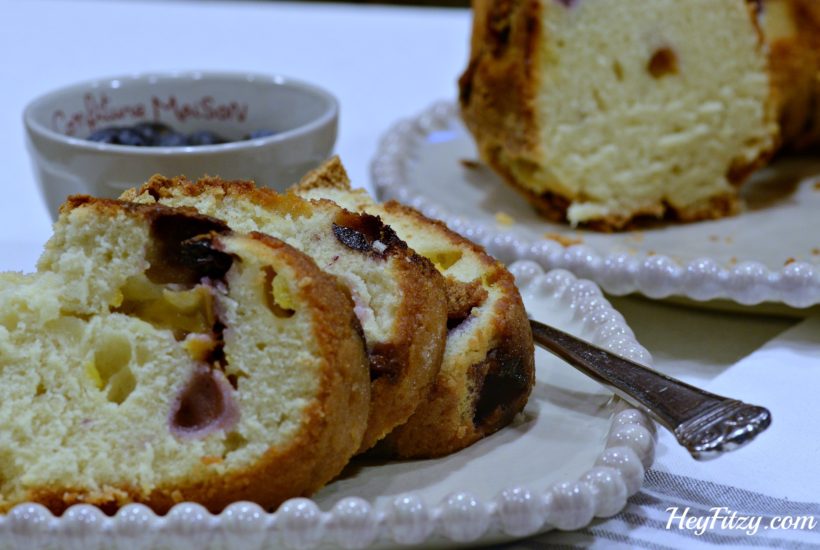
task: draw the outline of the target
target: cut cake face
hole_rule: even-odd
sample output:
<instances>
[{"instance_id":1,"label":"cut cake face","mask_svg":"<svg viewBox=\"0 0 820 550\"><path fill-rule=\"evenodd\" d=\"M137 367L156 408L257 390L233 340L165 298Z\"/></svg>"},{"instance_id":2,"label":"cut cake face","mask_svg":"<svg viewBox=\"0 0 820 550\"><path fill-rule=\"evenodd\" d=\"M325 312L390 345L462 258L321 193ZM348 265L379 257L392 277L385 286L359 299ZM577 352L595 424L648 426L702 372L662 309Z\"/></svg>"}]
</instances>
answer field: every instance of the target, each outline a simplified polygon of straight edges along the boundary
<instances>
[{"instance_id":1,"label":"cut cake face","mask_svg":"<svg viewBox=\"0 0 820 550\"><path fill-rule=\"evenodd\" d=\"M225 220L236 231L259 231L281 239L312 257L320 268L335 276L353 297L356 313L363 327L371 364L371 408L369 424L360 449L366 451L394 428L407 420L428 393L440 367L446 336L446 302L443 279L430 261L414 253L393 231L376 217L348 211L327 200L306 200L292 193L282 194L242 181L226 181L208 177L195 183L181 178L171 179L156 176L140 188L124 193L124 199L145 203L194 208L201 213Z\"/></svg>"},{"instance_id":2,"label":"cut cake face","mask_svg":"<svg viewBox=\"0 0 820 550\"><path fill-rule=\"evenodd\" d=\"M223 222L186 210L75 196L63 207L36 274L0 276L0 418L4 429L0 437L0 509L25 501L41 502L57 514L73 503L86 502L112 510L128 502L143 502L159 513L184 500L199 502L215 512L236 500L250 500L271 508L288 498L310 493L337 475L362 442L369 403L369 371L361 330L350 297L311 260L285 243L260 234L241 235L231 232Z\"/></svg>"},{"instance_id":3,"label":"cut cake face","mask_svg":"<svg viewBox=\"0 0 820 550\"><path fill-rule=\"evenodd\" d=\"M475 138L482 158L549 218L608 230L624 228L637 217L673 217L687 221L733 214L738 206L736 186L772 154L777 138L776 114L766 48L754 5L744 0L691 0L686 2L631 0L579 0L567 3L551 0L499 2L475 1L471 61L460 81L462 116Z\"/></svg>"}]
</instances>

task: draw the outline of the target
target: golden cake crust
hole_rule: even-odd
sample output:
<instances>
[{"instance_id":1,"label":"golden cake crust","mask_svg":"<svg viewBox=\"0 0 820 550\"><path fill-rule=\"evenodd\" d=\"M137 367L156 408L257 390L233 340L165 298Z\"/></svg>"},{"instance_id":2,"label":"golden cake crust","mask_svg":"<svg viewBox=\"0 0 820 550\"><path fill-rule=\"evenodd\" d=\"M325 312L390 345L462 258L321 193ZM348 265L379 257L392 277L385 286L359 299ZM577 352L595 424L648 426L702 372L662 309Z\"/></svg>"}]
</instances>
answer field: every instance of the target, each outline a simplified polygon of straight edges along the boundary
<instances>
[{"instance_id":1,"label":"golden cake crust","mask_svg":"<svg viewBox=\"0 0 820 550\"><path fill-rule=\"evenodd\" d=\"M446 336L446 302L443 279L428 260L414 253L390 229L379 222L367 219L382 232L381 241L388 247L383 252L397 260L390 264L391 274L399 288L398 298L399 302L390 338L382 342L367 342L371 365L371 395L370 418L360 451L366 451L394 428L407 420L431 387L440 367ZM274 215L303 211L318 206L339 210L339 216L359 224L362 215L348 212L329 201L307 201L292 193L281 194L246 181L224 181L218 178L204 178L195 183L182 178L171 179L155 176L139 189L127 191L122 197L127 200L134 200L141 196L149 195L158 201L181 194L194 197L204 194L219 196L235 195L262 206Z\"/></svg>"},{"instance_id":2,"label":"golden cake crust","mask_svg":"<svg viewBox=\"0 0 820 550\"><path fill-rule=\"evenodd\" d=\"M350 458L358 449L366 426L369 406L369 370L360 324L353 312L353 303L348 292L337 283L336 279L320 270L310 258L279 240L257 232L246 236L231 233L223 222L201 215L192 209L178 209L157 205L144 205L81 196L70 198L60 211L64 214L81 207L91 215L114 216L118 212L141 217L149 223L158 217L170 214L211 224L217 233L209 234L216 246L229 241L243 250L242 255L251 255L268 264L285 265L299 275L297 296L299 305L310 312L312 333L304 336L317 342L321 363L318 386L315 397L305 410L296 434L284 448L271 447L249 467L218 472L219 458L201 461L201 469L192 473L189 480L161 483L148 493L128 481L105 485L94 491L69 482L33 488L25 500L41 503L58 515L75 503L93 504L110 513L129 502L144 503L160 514L168 511L174 504L184 501L198 502L216 514L233 501L251 501L271 510L288 498L309 495L339 474ZM3 502L5 510L17 503ZM111 434L112 437L127 437L127 434Z\"/></svg>"},{"instance_id":3,"label":"golden cake crust","mask_svg":"<svg viewBox=\"0 0 820 550\"><path fill-rule=\"evenodd\" d=\"M445 248L467 257L475 264L474 277L469 280L458 280L441 267L447 282L448 322L450 330L441 371L429 395L405 424L396 428L374 448L373 453L400 458L425 458L442 456L455 452L508 425L527 402L534 380L534 354L532 337L527 316L513 277L502 264L486 254L483 248L451 231L441 221L431 220L412 208L391 201L379 206L351 191L349 179L339 159L333 158L304 178L295 188L297 192L312 196L327 194L328 198L342 200L344 205L353 204L358 209L378 215L421 253L426 253L417 245L430 235L435 239L437 248L446 243ZM459 330L465 331L467 338L451 338Z\"/></svg>"},{"instance_id":4,"label":"golden cake crust","mask_svg":"<svg viewBox=\"0 0 820 550\"><path fill-rule=\"evenodd\" d=\"M542 5L539 0L472 0L473 18L470 61L467 68L459 80L459 99L463 119L473 133L482 136L477 143L483 158L496 160L492 150L501 146L519 159L537 161L542 157L539 147L539 128L535 103L541 78L536 70L539 60L538 42L541 32L541 17Z\"/></svg>"},{"instance_id":5,"label":"golden cake crust","mask_svg":"<svg viewBox=\"0 0 820 550\"><path fill-rule=\"evenodd\" d=\"M776 93L783 147L787 149L803 150L818 146L820 142L820 4L815 0L765 0L764 13L765 28L770 49L770 68Z\"/></svg>"},{"instance_id":6,"label":"golden cake crust","mask_svg":"<svg viewBox=\"0 0 820 550\"><path fill-rule=\"evenodd\" d=\"M489 256L481 247L451 231L441 222L432 220L413 209L392 201L384 204L384 210L392 216L413 220L422 232L433 232L446 239L456 248L470 251L478 257L484 268L481 278L475 281L485 294L490 286L500 295L490 311L482 313L478 321L482 324L481 336L470 339L470 350L480 349L483 359L469 364L463 361L463 355L456 354L442 366L442 371L424 405L403 425L395 429L379 446L377 451L401 458L425 458L443 456L462 449L508 425L527 403L535 379L533 342L527 315L513 277L503 265ZM448 294L451 318L463 315L465 285L448 278ZM476 291L467 289L469 295Z\"/></svg>"}]
</instances>

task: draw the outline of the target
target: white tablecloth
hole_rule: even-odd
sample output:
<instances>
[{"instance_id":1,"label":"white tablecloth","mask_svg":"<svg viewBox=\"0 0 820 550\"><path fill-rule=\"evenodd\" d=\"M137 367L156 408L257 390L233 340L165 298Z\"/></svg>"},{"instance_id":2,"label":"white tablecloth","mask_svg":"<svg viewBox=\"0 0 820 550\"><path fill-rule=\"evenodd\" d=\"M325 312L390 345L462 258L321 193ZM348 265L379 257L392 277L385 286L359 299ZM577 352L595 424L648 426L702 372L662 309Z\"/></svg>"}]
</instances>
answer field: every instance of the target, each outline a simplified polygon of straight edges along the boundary
<instances>
[{"instance_id":1,"label":"white tablecloth","mask_svg":"<svg viewBox=\"0 0 820 550\"><path fill-rule=\"evenodd\" d=\"M279 73L318 83L338 94L342 106L338 150L356 184L370 188L368 164L380 135L396 119L416 113L434 100L456 97L456 79L467 61L470 15L466 10L266 2L50 1L0 0L0 265L0 269L31 269L41 246L50 234L50 219L36 189L24 143L21 113L28 100L53 88L95 77L151 71L202 69ZM669 507L690 508L693 515L720 505L741 513L762 515L809 514L820 520L820 431L815 415L820 384L820 319L799 324L797 319L690 309L632 298L613 299L634 329L639 339L654 355L658 369L713 390L770 407L775 422L752 446L710 463L695 463L666 433L660 432L655 466L648 472L645 486L623 513L576 533L551 533L515 544L523 548L581 545L661 548L719 544L735 546L820 546L820 529L743 534L735 530L711 530L700 537L690 530L666 529Z\"/></svg>"},{"instance_id":2,"label":"white tablecloth","mask_svg":"<svg viewBox=\"0 0 820 550\"><path fill-rule=\"evenodd\" d=\"M517 544L513 548L538 548L570 546L601 548L689 548L701 547L740 548L760 547L781 548L820 548L820 429L815 415L820 375L820 318L815 317L794 325L790 320L701 311L623 298L612 300L633 327L639 340L654 354L657 368L715 393L734 396L755 404L766 404L773 416L772 426L747 447L708 462L695 462L667 431L659 430L656 461L647 473L642 491L631 498L626 509L612 519L594 522L590 527L571 533L551 533ZM814 518L814 529L773 529L770 523L774 517L787 517L794 518ZM680 517L688 508L687 517L720 517L700 534L697 528L681 528ZM749 517L749 526L741 525L740 517ZM722 518L736 512L734 523Z\"/></svg>"}]
</instances>

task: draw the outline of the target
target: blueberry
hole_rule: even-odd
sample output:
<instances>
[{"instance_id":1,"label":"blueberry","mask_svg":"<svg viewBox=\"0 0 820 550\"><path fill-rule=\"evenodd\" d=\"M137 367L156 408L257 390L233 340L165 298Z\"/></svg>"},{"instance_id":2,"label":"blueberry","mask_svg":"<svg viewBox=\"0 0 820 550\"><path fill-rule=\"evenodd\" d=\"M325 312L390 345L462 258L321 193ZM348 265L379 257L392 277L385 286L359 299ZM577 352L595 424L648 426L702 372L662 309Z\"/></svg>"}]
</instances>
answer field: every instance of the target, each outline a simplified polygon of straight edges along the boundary
<instances>
[{"instance_id":1,"label":"blueberry","mask_svg":"<svg viewBox=\"0 0 820 550\"><path fill-rule=\"evenodd\" d=\"M97 130L87 137L88 140L96 142L114 144L118 143L118 136L121 129L116 127L110 127Z\"/></svg>"},{"instance_id":2,"label":"blueberry","mask_svg":"<svg viewBox=\"0 0 820 550\"><path fill-rule=\"evenodd\" d=\"M148 144L144 137L138 132L130 128L116 127L112 127L95 131L86 139L97 142L121 145L138 146L143 146Z\"/></svg>"},{"instance_id":3,"label":"blueberry","mask_svg":"<svg viewBox=\"0 0 820 550\"><path fill-rule=\"evenodd\" d=\"M161 139L164 135L172 132L172 129L168 126L162 123L156 122L142 122L133 126L133 130L143 135L148 145L153 145L158 144Z\"/></svg>"},{"instance_id":4,"label":"blueberry","mask_svg":"<svg viewBox=\"0 0 820 550\"><path fill-rule=\"evenodd\" d=\"M117 143L122 145L133 146L144 146L149 144L143 135L131 128L121 128L117 136Z\"/></svg>"},{"instance_id":5,"label":"blueberry","mask_svg":"<svg viewBox=\"0 0 820 550\"><path fill-rule=\"evenodd\" d=\"M188 138L183 134L172 131L164 134L160 135L157 140L154 144L158 146L164 146L177 147L184 146L188 145Z\"/></svg>"},{"instance_id":6,"label":"blueberry","mask_svg":"<svg viewBox=\"0 0 820 550\"><path fill-rule=\"evenodd\" d=\"M272 136L276 134L276 132L269 130L257 130L250 133L245 139L254 139Z\"/></svg>"},{"instance_id":7,"label":"blueberry","mask_svg":"<svg viewBox=\"0 0 820 550\"><path fill-rule=\"evenodd\" d=\"M169 147L210 145L226 143L226 139L211 131L198 131L187 135L177 132L165 124L154 122L143 122L130 127L113 127L100 129L92 133L87 139L95 142L133 146L164 146ZM253 137L261 137L265 135L272 135L272 132L255 132Z\"/></svg>"},{"instance_id":8,"label":"blueberry","mask_svg":"<svg viewBox=\"0 0 820 550\"><path fill-rule=\"evenodd\" d=\"M225 139L214 133L209 131L198 131L188 135L188 145L196 146L203 145L211 145L225 143Z\"/></svg>"}]
</instances>

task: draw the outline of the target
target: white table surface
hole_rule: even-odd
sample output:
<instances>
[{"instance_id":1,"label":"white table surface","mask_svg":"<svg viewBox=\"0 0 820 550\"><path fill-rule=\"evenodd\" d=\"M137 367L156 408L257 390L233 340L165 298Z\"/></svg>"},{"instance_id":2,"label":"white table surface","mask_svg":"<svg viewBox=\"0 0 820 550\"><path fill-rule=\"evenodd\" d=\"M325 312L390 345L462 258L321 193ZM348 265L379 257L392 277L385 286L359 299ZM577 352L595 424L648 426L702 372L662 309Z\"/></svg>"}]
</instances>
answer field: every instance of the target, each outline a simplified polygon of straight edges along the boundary
<instances>
[{"instance_id":1,"label":"white table surface","mask_svg":"<svg viewBox=\"0 0 820 550\"><path fill-rule=\"evenodd\" d=\"M184 69L228 70L279 73L318 83L337 94L341 105L340 131L337 148L355 184L370 188L368 165L381 133L397 119L415 114L435 100L456 97L456 80L467 60L470 17L468 10L263 2L206 2L22 0L0 0L0 263L0 270L31 270L52 223L36 188L25 146L21 114L26 103L39 94L76 81L109 75ZM747 484L749 489L790 501L816 502L820 497L820 475L816 467L820 449L801 440L791 441L778 417L779 410L787 417L818 409L811 390L797 387L795 395L809 403L770 403L774 399L788 402L789 391L769 392L769 379L777 376L778 363L791 357L776 344L761 350L768 341L797 324L800 319L692 309L634 298L615 298L612 303L621 310L661 370L709 388L743 391L737 397L772 407L775 419L771 432L748 448L721 459L727 485L742 485L753 476L763 477ZM707 480L712 463L695 465L666 435L660 434L655 470L661 474L686 469L687 473ZM540 548L552 544L579 544L606 547L616 542L612 536L596 535L621 520L605 521L579 539L562 539L562 535L547 535L525 543L527 548ZM771 372L756 370L756 378L722 388L720 381L744 366L744 359L757 352L765 354L765 362L771 362ZM820 339L810 330L798 330L799 350L820 369ZM680 538L681 545L707 544L701 540ZM820 440L816 426L809 439ZM790 444L788 454L781 446Z\"/></svg>"}]
</instances>

